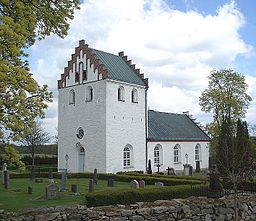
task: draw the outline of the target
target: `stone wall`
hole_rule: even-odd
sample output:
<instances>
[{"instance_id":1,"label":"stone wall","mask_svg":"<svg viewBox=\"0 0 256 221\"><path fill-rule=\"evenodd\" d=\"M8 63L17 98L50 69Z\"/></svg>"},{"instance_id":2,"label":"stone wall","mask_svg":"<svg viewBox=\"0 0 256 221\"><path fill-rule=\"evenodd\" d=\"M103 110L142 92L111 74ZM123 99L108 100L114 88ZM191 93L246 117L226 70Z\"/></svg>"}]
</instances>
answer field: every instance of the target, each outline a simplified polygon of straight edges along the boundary
<instances>
[{"instance_id":1,"label":"stone wall","mask_svg":"<svg viewBox=\"0 0 256 221\"><path fill-rule=\"evenodd\" d=\"M126 206L122 205L105 207L89 208L85 206L76 206L70 207L59 206L50 208L46 208L28 209L14 213L6 213L2 210L0 213L0 220L13 221L47 221L54 220L62 221L67 220L71 221L82 220L104 220L115 221L129 220L133 221L150 220L164 220L173 221L178 220L189 221L198 220L207 221L216 220L220 221L229 220L234 220L234 213L233 200L232 198L226 199L219 199L217 200L202 198L191 197L187 199L176 199L171 201L163 200L159 200L152 203L146 203L140 202ZM239 212L240 220L254 220L256 217L256 196L242 196L239 200Z\"/></svg>"}]
</instances>

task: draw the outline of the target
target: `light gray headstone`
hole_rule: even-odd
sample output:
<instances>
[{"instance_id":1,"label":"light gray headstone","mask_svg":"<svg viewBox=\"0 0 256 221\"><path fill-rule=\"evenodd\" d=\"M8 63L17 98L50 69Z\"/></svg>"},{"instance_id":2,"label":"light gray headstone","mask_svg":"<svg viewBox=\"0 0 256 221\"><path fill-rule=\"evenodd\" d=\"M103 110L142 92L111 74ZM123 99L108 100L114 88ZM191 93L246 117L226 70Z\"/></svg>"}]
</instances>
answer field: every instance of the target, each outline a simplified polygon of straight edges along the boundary
<instances>
[{"instance_id":1,"label":"light gray headstone","mask_svg":"<svg viewBox=\"0 0 256 221\"><path fill-rule=\"evenodd\" d=\"M57 184L53 183L49 184L46 188L46 199L55 199L59 198L59 188Z\"/></svg>"},{"instance_id":2,"label":"light gray headstone","mask_svg":"<svg viewBox=\"0 0 256 221\"><path fill-rule=\"evenodd\" d=\"M164 185L164 183L160 182L156 182L155 185L157 187L163 187Z\"/></svg>"},{"instance_id":3,"label":"light gray headstone","mask_svg":"<svg viewBox=\"0 0 256 221\"><path fill-rule=\"evenodd\" d=\"M130 187L133 188L139 188L139 184L137 180L132 180L130 183Z\"/></svg>"},{"instance_id":4,"label":"light gray headstone","mask_svg":"<svg viewBox=\"0 0 256 221\"><path fill-rule=\"evenodd\" d=\"M139 183L139 188L144 188L145 186L145 181L144 180L140 180Z\"/></svg>"}]
</instances>

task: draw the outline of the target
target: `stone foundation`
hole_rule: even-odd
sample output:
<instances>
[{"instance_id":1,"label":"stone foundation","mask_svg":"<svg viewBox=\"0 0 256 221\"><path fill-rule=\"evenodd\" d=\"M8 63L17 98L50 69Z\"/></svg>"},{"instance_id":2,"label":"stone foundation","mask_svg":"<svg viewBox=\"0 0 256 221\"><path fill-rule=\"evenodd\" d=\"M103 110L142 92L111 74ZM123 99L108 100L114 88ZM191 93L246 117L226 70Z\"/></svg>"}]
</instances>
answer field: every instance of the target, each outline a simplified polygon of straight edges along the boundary
<instances>
[{"instance_id":1,"label":"stone foundation","mask_svg":"<svg viewBox=\"0 0 256 221\"><path fill-rule=\"evenodd\" d=\"M191 197L187 199L175 199L170 201L164 200L159 200L152 203L140 202L126 206L122 205L90 208L82 205L65 207L64 206L50 207L51 208L42 207L34 209L26 209L13 213L0 211L0 220L13 221L58 221L97 220L120 221L128 220L133 221L151 220L158 221L156 220L173 221L177 220L190 221L208 221L215 220L219 221L234 220L234 213L233 200L232 198L224 199L209 199L203 198ZM239 199L238 211L239 215L239 220L254 220L256 217L256 196L241 196Z\"/></svg>"}]
</instances>

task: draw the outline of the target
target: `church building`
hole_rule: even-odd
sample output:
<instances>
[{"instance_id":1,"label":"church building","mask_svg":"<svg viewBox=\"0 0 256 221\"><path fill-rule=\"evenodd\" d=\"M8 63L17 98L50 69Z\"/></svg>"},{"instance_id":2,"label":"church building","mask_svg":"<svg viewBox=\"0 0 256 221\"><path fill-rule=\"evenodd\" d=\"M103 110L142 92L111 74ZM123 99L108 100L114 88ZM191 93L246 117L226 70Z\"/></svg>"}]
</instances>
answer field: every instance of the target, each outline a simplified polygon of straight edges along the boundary
<instances>
[{"instance_id":1,"label":"church building","mask_svg":"<svg viewBox=\"0 0 256 221\"><path fill-rule=\"evenodd\" d=\"M177 114L154 111L147 108L147 100L148 80L122 52L116 55L91 48L82 39L64 70L58 83L59 98L58 103L58 170L66 169L70 172L92 172L95 168L102 173L115 173L119 171L145 171L150 160L153 171L165 171L169 167L179 170L183 170L183 164L189 164L194 168L199 163L201 168L208 168L209 146L210 138L191 117L188 113Z\"/></svg>"}]
</instances>

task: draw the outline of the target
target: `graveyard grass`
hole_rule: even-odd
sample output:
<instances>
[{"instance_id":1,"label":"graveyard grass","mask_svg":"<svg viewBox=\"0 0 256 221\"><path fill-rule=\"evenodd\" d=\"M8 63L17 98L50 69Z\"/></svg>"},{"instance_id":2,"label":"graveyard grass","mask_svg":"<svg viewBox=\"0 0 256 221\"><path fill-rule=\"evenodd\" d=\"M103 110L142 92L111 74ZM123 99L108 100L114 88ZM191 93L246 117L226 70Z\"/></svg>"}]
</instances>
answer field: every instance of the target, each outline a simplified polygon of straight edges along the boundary
<instances>
[{"instance_id":1,"label":"graveyard grass","mask_svg":"<svg viewBox=\"0 0 256 221\"><path fill-rule=\"evenodd\" d=\"M4 187L2 184L2 179L1 177L0 196L0 210L3 209L6 211L16 211L23 208L43 207L47 206L48 207L56 206L84 204L85 202L85 196L88 192L89 186L89 179L83 178L72 179L68 179L67 183L67 187L68 191L60 193L62 194L59 199L45 200L45 189L48 184L48 178L43 178L43 183L36 183L26 178L12 179L10 181L10 186L8 189L4 189ZM119 182L115 181L115 187L107 187L107 180L98 180L98 184L94 186L94 191L100 191L104 190L108 191L109 188L122 188L130 186L127 182ZM77 191L79 194L75 195L71 193L71 184L77 184ZM28 194L28 186L31 186L33 190L32 194ZM54 179L60 187L61 184L61 179Z\"/></svg>"}]
</instances>

